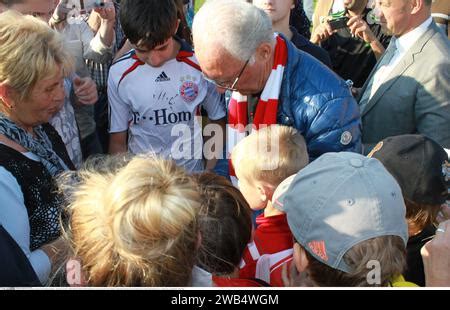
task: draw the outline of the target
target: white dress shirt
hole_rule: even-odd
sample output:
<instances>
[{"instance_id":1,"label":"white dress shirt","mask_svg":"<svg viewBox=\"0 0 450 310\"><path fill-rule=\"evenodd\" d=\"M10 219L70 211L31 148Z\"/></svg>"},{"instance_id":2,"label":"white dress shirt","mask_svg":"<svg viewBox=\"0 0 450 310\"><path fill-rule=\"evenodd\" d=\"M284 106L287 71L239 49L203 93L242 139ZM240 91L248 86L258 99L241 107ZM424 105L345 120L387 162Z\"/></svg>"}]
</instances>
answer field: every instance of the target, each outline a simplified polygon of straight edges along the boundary
<instances>
[{"instance_id":1,"label":"white dress shirt","mask_svg":"<svg viewBox=\"0 0 450 310\"><path fill-rule=\"evenodd\" d=\"M373 79L374 79L371 90L370 97L368 98L372 98L379 86L382 85L393 70L400 62L407 52L417 41L426 31L432 21L431 15L427 20L417 27L411 31L397 38L395 38L396 50L394 55L388 64L385 65L378 68L374 75Z\"/></svg>"}]
</instances>

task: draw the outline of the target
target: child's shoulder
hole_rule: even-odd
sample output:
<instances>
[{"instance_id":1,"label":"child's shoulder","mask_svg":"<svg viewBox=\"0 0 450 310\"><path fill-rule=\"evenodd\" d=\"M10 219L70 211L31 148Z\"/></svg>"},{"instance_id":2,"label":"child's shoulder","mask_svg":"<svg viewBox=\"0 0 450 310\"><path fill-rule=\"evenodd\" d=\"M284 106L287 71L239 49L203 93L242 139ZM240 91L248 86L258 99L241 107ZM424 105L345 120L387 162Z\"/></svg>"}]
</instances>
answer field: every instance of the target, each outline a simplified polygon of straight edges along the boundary
<instances>
[{"instance_id":1,"label":"child's shoulder","mask_svg":"<svg viewBox=\"0 0 450 310\"><path fill-rule=\"evenodd\" d=\"M130 50L130 51L126 53L116 60L111 64L111 68L116 67L116 68L121 65L126 65L127 63L136 61L137 60L132 57L135 57L135 52L134 50Z\"/></svg>"},{"instance_id":2,"label":"child's shoulder","mask_svg":"<svg viewBox=\"0 0 450 310\"><path fill-rule=\"evenodd\" d=\"M182 62L200 72L201 72L201 69L197 59L195 55L195 53L191 46L185 41L181 39L177 38L176 39L180 45L180 48L176 57L177 62Z\"/></svg>"},{"instance_id":3,"label":"child's shoulder","mask_svg":"<svg viewBox=\"0 0 450 310\"><path fill-rule=\"evenodd\" d=\"M122 56L113 63L110 68L109 73L109 79L118 83L119 83L123 80L125 76L129 76L129 74L135 71L139 67L144 64L136 57L135 51L132 50Z\"/></svg>"}]
</instances>

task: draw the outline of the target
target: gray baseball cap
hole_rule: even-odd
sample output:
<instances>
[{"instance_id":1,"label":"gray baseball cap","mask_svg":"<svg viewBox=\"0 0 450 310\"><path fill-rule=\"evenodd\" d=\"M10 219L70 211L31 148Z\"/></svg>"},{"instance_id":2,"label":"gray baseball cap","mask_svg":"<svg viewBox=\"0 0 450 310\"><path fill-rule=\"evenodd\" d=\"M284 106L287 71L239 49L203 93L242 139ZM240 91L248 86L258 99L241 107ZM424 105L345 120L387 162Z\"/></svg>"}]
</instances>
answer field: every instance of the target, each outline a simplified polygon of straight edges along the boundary
<instances>
[{"instance_id":1,"label":"gray baseball cap","mask_svg":"<svg viewBox=\"0 0 450 310\"><path fill-rule=\"evenodd\" d=\"M323 263L333 268L346 272L351 272L350 268L343 260L344 254L355 245L363 241L380 236L392 235L401 237L406 245L408 238L408 232L405 216L405 206L400 187L393 176L386 170L381 162L372 158L367 158L359 154L346 152L326 153L298 172L295 176L281 183L275 192L273 201L275 207L286 212L289 226L295 238L310 254Z\"/></svg>"}]
</instances>

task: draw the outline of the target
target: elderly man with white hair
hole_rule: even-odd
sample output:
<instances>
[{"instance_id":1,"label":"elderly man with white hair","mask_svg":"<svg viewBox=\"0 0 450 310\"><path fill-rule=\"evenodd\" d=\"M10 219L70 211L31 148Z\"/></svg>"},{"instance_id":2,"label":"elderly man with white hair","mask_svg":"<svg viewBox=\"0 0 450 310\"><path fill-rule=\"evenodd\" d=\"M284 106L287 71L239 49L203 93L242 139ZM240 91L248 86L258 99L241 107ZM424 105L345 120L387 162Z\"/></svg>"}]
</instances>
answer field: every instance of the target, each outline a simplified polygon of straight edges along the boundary
<instances>
[{"instance_id":1,"label":"elderly man with white hair","mask_svg":"<svg viewBox=\"0 0 450 310\"><path fill-rule=\"evenodd\" d=\"M314 159L326 152L353 151L361 152L361 135L359 110L346 84L325 66L311 56L297 49L282 34L274 34L271 20L264 11L244 1L226 0L207 1L195 16L193 26L193 37L197 58L206 78L214 82L219 89L233 91L228 110L228 151L244 136L250 124L256 129L263 125L281 124L293 127L300 131L305 138L310 158Z\"/></svg>"}]
</instances>

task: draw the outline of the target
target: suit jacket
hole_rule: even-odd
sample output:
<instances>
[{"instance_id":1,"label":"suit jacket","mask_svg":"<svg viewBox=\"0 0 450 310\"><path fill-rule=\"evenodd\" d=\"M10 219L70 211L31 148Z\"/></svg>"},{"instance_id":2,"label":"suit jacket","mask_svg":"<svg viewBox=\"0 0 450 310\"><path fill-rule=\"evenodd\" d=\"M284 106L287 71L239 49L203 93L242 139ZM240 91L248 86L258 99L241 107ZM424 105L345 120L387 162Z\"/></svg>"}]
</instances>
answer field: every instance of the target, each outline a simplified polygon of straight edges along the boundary
<instances>
[{"instance_id":1,"label":"suit jacket","mask_svg":"<svg viewBox=\"0 0 450 310\"><path fill-rule=\"evenodd\" d=\"M389 136L420 133L428 136L446 148L450 148L450 41L441 33L433 21L426 31L404 56L371 98L361 111L363 130L362 141L364 145L364 153L368 153L376 143ZM366 89L369 81L377 69L378 65L372 71L361 92L361 96Z\"/></svg>"}]
</instances>

